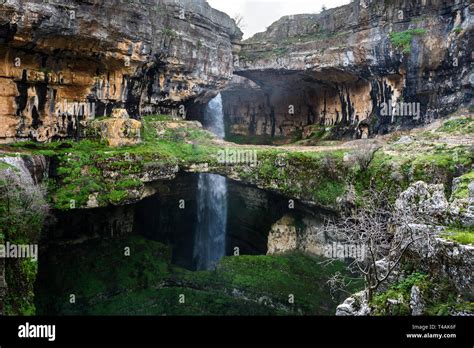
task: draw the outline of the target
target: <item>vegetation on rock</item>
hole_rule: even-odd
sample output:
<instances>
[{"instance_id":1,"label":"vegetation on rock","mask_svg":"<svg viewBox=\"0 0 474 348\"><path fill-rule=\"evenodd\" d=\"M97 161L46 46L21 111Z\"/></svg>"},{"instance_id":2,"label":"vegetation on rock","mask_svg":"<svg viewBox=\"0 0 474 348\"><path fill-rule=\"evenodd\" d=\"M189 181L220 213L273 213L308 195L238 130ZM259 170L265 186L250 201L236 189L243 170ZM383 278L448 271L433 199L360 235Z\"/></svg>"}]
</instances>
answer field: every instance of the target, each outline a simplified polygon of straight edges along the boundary
<instances>
[{"instance_id":1,"label":"vegetation on rock","mask_svg":"<svg viewBox=\"0 0 474 348\"><path fill-rule=\"evenodd\" d=\"M413 40L416 36L420 36L425 34L428 30L421 28L417 28L415 29L410 29L405 31L399 32L393 32L389 34L390 39L393 45L398 48L402 49L402 52L407 54L411 53Z\"/></svg>"},{"instance_id":2,"label":"vegetation on rock","mask_svg":"<svg viewBox=\"0 0 474 348\"><path fill-rule=\"evenodd\" d=\"M374 315L405 315L411 315L412 311L410 307L411 296L411 292L414 286L421 290L421 299L424 315L446 316L461 312L474 312L474 303L460 301L456 296L456 290L446 281L441 281L433 279L429 275L415 272L390 287L387 291L377 294L371 303Z\"/></svg>"},{"instance_id":3,"label":"vegetation on rock","mask_svg":"<svg viewBox=\"0 0 474 348\"><path fill-rule=\"evenodd\" d=\"M4 169L0 169L0 244L9 243L9 245L33 245L38 243L49 208L44 196L46 196L42 186L30 186L20 180L22 179L12 166L4 166ZM35 315L33 287L38 267L37 260L20 258L8 258L4 260L5 270L5 281L9 290L4 300L4 311L6 315Z\"/></svg>"}]
</instances>

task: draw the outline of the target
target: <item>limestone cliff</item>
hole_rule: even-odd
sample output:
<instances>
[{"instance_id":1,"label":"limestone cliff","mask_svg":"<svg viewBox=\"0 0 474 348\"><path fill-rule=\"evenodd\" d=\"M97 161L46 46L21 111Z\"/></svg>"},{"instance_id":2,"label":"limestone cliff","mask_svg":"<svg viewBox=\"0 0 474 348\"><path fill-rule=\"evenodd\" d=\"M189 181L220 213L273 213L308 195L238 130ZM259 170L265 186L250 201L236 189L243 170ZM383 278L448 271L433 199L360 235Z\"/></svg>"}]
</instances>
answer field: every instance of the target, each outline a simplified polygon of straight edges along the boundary
<instances>
[{"instance_id":1,"label":"limestone cliff","mask_svg":"<svg viewBox=\"0 0 474 348\"><path fill-rule=\"evenodd\" d=\"M235 73L254 82L259 86L253 86L252 98L247 98L250 82L236 79L225 95L224 106L230 134L266 135L287 137L295 133L310 137L314 126L340 126L335 135L366 136L368 132L384 133L400 125L412 125L424 123L472 103L472 88L474 73L472 65L474 7L469 1L407 0L384 1L356 0L347 5L314 14L287 16L272 24L267 30L243 42ZM413 106L418 108L394 117L383 113L383 104L403 102L405 107Z\"/></svg>"},{"instance_id":2,"label":"limestone cliff","mask_svg":"<svg viewBox=\"0 0 474 348\"><path fill-rule=\"evenodd\" d=\"M7 0L0 3L0 100L0 143L23 138L45 141L55 137L79 137L84 126L91 118L111 114L112 109L125 107L132 118L151 113L186 111L183 107L223 87L233 73L233 42L241 40L241 32L227 15L211 8L205 0L144 0L140 1L108 0L60 0L38 1Z\"/></svg>"}]
</instances>

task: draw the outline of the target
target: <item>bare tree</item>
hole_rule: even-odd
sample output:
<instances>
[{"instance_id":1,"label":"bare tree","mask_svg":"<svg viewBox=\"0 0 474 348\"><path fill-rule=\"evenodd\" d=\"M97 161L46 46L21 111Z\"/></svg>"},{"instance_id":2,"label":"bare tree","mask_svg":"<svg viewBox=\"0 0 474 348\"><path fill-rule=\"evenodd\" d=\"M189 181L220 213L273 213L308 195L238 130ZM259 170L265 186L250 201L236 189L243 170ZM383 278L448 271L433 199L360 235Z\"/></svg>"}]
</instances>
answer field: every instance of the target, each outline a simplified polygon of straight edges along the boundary
<instances>
[{"instance_id":1,"label":"bare tree","mask_svg":"<svg viewBox=\"0 0 474 348\"><path fill-rule=\"evenodd\" d=\"M238 13L234 15L234 18L233 18L238 28L239 27L241 29L245 29L246 25L244 21L244 18L242 14Z\"/></svg>"},{"instance_id":2,"label":"bare tree","mask_svg":"<svg viewBox=\"0 0 474 348\"><path fill-rule=\"evenodd\" d=\"M341 272L337 272L328 279L327 284L329 286L330 294L333 300L338 300L341 293L347 295L351 295L351 293L347 290L356 278L351 278L345 275L344 276Z\"/></svg>"},{"instance_id":3,"label":"bare tree","mask_svg":"<svg viewBox=\"0 0 474 348\"><path fill-rule=\"evenodd\" d=\"M334 220L327 221L325 230L327 234L334 236L341 243L349 245L355 245L363 247L365 251L363 258L356 258L349 267L351 271L356 271L364 277L369 301L375 292L385 283L399 266L408 249L415 243L422 240L425 245L430 247L433 236L429 233L430 229L418 229L419 223L431 224L429 217L413 211L402 211L390 203L386 192L371 190L363 200L363 206L354 208L352 212L336 221ZM335 286L339 289L343 286L338 279L331 279L329 286Z\"/></svg>"}]
</instances>

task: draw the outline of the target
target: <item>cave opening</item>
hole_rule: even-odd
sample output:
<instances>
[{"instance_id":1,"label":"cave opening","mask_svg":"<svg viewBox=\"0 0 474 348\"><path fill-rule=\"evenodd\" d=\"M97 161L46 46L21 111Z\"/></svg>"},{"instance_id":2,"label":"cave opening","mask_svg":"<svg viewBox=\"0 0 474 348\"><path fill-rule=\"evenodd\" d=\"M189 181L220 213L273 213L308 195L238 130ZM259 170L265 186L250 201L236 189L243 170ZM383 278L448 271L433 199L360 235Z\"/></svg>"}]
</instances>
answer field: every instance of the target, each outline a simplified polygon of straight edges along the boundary
<instances>
[{"instance_id":1,"label":"cave opening","mask_svg":"<svg viewBox=\"0 0 474 348\"><path fill-rule=\"evenodd\" d=\"M334 141L366 138L376 133L385 134L391 120L380 116L381 105L389 100L398 100L404 97L397 91L401 90L402 77L398 75L367 79L353 73L331 70L314 72L265 70L267 71L248 71L238 72L221 92L223 105L226 136L227 141L243 144L274 145L296 144L301 145L316 145ZM204 103L191 113L193 118L205 123L203 115Z\"/></svg>"}]
</instances>

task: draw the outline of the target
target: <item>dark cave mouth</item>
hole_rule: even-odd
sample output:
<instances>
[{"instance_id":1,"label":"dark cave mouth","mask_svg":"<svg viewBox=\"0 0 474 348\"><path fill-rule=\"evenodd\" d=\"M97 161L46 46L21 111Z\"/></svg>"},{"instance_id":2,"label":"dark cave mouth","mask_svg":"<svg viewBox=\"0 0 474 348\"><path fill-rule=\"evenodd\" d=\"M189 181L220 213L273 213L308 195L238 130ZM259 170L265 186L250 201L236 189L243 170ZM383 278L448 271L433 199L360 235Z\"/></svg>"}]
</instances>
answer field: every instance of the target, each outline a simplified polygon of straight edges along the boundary
<instances>
[{"instance_id":1,"label":"dark cave mouth","mask_svg":"<svg viewBox=\"0 0 474 348\"><path fill-rule=\"evenodd\" d=\"M172 248L172 264L190 270L197 270L195 254L196 232L198 224L198 188L199 174L181 174L174 180L167 182L160 182L157 186L158 193L133 205L54 213L56 223L49 227L43 237L47 246L43 251L47 254L53 254L67 245L83 241L107 239L130 235L138 235L146 239L162 243ZM288 199L273 193L225 179L227 190L227 218L225 236L225 249L224 256L243 255L265 255L267 251L268 238L272 225L286 214L291 214L299 220L311 213L302 206L289 209Z\"/></svg>"}]
</instances>

